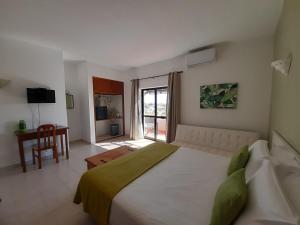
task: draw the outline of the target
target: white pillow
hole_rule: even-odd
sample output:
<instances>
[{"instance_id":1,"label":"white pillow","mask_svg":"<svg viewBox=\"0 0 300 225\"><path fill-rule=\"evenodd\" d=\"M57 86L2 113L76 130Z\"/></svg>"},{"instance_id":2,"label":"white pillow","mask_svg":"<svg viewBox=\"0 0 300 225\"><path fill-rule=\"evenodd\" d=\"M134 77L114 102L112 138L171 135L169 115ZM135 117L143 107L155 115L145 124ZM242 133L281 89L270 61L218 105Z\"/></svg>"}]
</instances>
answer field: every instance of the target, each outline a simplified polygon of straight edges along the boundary
<instances>
[{"instance_id":1,"label":"white pillow","mask_svg":"<svg viewBox=\"0 0 300 225\"><path fill-rule=\"evenodd\" d=\"M292 151L294 150L291 149L287 149L290 147L286 146L274 145L272 146L271 153L273 163L277 164L281 164L290 166L295 167L299 167L300 169L300 163L299 158L295 155L298 154Z\"/></svg>"},{"instance_id":2,"label":"white pillow","mask_svg":"<svg viewBox=\"0 0 300 225\"><path fill-rule=\"evenodd\" d=\"M284 164L277 163L275 162L274 164L274 159L271 157L270 159L272 163L274 166L277 176L280 181L284 179L288 176L294 174L299 174L300 177L300 167L296 167L292 165L292 166Z\"/></svg>"},{"instance_id":3,"label":"white pillow","mask_svg":"<svg viewBox=\"0 0 300 225\"><path fill-rule=\"evenodd\" d=\"M254 222L261 222L265 224L284 224L297 225L299 220L298 214L296 212L290 204L278 181L272 164L270 160L264 160L261 167L253 178L248 185L248 202L246 208L237 220L235 225L243 225L250 224Z\"/></svg>"},{"instance_id":4,"label":"white pillow","mask_svg":"<svg viewBox=\"0 0 300 225\"><path fill-rule=\"evenodd\" d=\"M255 141L249 148L249 151L252 151L254 149L263 147L264 149L266 145L268 152L269 150L268 145L268 141L264 140L259 140Z\"/></svg>"},{"instance_id":5,"label":"white pillow","mask_svg":"<svg viewBox=\"0 0 300 225\"><path fill-rule=\"evenodd\" d=\"M282 187L284 190L291 203L292 203L297 213L300 214L300 169L290 168L288 169L288 173L285 173L285 176L280 177L280 182L281 180Z\"/></svg>"},{"instance_id":6,"label":"white pillow","mask_svg":"<svg viewBox=\"0 0 300 225\"><path fill-rule=\"evenodd\" d=\"M259 140L249 147L250 155L249 161L248 162L246 166L245 176L246 178L246 183L248 183L253 177L262 164L262 163L264 159L268 159L270 157L268 145L268 142L264 140Z\"/></svg>"}]
</instances>

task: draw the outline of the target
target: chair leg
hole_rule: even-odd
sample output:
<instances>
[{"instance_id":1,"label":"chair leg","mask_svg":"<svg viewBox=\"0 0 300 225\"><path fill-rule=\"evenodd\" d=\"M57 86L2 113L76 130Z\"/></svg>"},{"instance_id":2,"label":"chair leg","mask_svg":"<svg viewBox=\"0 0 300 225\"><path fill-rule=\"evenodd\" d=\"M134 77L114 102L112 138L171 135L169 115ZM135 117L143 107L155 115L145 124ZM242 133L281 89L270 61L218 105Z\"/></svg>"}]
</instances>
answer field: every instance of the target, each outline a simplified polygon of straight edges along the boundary
<instances>
[{"instance_id":1,"label":"chair leg","mask_svg":"<svg viewBox=\"0 0 300 225\"><path fill-rule=\"evenodd\" d=\"M40 170L42 168L41 161L41 152L39 149L38 154L38 166Z\"/></svg>"},{"instance_id":2,"label":"chair leg","mask_svg":"<svg viewBox=\"0 0 300 225\"><path fill-rule=\"evenodd\" d=\"M36 164L35 157L35 152L32 148L32 152L33 162L34 166Z\"/></svg>"},{"instance_id":3,"label":"chair leg","mask_svg":"<svg viewBox=\"0 0 300 225\"><path fill-rule=\"evenodd\" d=\"M53 148L53 155L55 156L56 162L57 164L59 162L58 155L57 147L55 145Z\"/></svg>"},{"instance_id":4,"label":"chair leg","mask_svg":"<svg viewBox=\"0 0 300 225\"><path fill-rule=\"evenodd\" d=\"M63 135L60 135L61 151L63 157L64 155L64 148L63 139Z\"/></svg>"}]
</instances>

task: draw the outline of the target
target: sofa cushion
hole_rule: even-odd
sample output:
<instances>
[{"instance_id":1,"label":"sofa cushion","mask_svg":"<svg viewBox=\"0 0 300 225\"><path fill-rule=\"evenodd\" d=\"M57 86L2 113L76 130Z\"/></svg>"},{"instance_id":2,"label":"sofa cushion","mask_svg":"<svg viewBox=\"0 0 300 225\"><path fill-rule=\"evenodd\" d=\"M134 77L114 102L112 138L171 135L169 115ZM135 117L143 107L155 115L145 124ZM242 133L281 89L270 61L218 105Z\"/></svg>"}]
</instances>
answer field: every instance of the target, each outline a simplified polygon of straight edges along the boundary
<instances>
[{"instance_id":1,"label":"sofa cushion","mask_svg":"<svg viewBox=\"0 0 300 225\"><path fill-rule=\"evenodd\" d=\"M242 147L246 145L250 145L254 143L259 138L259 134L255 132L242 131L238 130L233 130L217 128L211 128L194 126L178 124L177 127L175 143L184 143L185 145L189 144L193 146L204 146L208 148L215 149L220 149L228 151L233 153L238 151ZM199 147L196 148L199 149Z\"/></svg>"}]
</instances>

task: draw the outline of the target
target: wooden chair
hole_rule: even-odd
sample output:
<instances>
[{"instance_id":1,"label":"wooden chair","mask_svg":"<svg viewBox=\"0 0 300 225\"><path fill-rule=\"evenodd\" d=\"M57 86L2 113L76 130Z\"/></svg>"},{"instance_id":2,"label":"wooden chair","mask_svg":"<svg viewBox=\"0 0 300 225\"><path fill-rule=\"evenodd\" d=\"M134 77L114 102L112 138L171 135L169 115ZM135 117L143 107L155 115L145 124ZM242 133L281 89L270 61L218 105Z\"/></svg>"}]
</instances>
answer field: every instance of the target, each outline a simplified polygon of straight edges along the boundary
<instances>
[{"instance_id":1,"label":"wooden chair","mask_svg":"<svg viewBox=\"0 0 300 225\"><path fill-rule=\"evenodd\" d=\"M32 148L33 164L35 164L35 158L39 159L38 160L38 165L40 170L41 168L41 152L47 150L52 149L53 151L53 158L55 158L57 163L59 162L58 155L56 139L56 128L54 125L50 124L46 124L38 127L37 132L37 146L36 146Z\"/></svg>"}]
</instances>

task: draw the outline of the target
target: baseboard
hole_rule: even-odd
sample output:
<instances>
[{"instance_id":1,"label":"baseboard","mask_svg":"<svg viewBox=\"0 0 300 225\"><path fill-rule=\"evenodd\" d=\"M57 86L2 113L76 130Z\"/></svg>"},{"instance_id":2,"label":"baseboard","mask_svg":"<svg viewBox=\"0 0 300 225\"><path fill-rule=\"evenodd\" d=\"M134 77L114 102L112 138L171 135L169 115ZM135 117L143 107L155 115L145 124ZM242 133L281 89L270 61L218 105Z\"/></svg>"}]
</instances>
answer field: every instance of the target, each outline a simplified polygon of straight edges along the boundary
<instances>
[{"instance_id":1,"label":"baseboard","mask_svg":"<svg viewBox=\"0 0 300 225\"><path fill-rule=\"evenodd\" d=\"M20 163L16 163L14 164L2 167L0 167L0 174L1 172L1 171L5 171L19 167L20 167L21 171L22 169L21 165ZM53 158L52 154L48 154L50 155L43 156L42 159L43 160L52 160ZM26 163L26 165L30 165L34 163L33 162L32 160L27 160ZM60 154L59 152L58 156L62 156L61 152Z\"/></svg>"}]
</instances>

